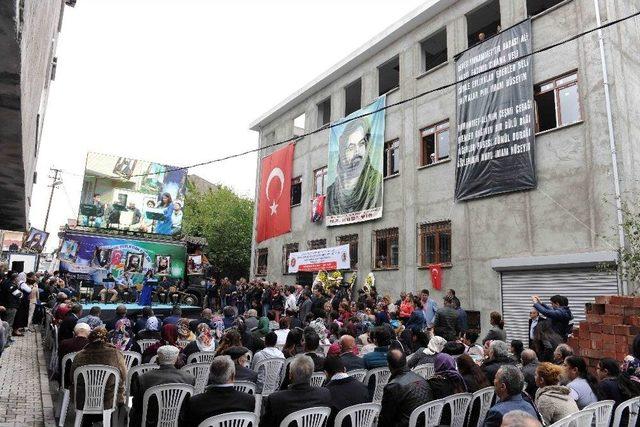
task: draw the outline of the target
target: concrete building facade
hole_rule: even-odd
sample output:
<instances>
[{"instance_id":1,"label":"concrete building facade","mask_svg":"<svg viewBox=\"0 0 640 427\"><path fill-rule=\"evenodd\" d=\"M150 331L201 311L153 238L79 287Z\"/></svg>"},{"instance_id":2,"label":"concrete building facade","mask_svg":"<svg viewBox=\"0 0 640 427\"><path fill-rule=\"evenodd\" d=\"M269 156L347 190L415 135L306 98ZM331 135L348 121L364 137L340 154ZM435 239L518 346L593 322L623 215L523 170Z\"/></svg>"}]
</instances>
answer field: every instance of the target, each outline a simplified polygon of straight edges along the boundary
<instances>
[{"instance_id":1,"label":"concrete building facade","mask_svg":"<svg viewBox=\"0 0 640 427\"><path fill-rule=\"evenodd\" d=\"M0 170L0 192L4 201L0 205L0 229L23 230L27 229L33 185L36 181L36 165L51 81L55 78L57 37L60 31L65 4L74 5L76 0L20 0L0 2L0 161L3 166Z\"/></svg>"},{"instance_id":2,"label":"concrete building facade","mask_svg":"<svg viewBox=\"0 0 640 427\"><path fill-rule=\"evenodd\" d=\"M483 328L487 327L491 310L503 311L508 322L526 322L531 293L566 293L576 308L594 292L622 291L622 284L614 271L602 272L601 263L615 264L619 240L614 173L618 172L621 200L633 205L640 194L640 111L632 105L640 93L640 58L640 19L636 17L602 30L610 100L606 100L603 69L597 31L533 56L533 72L538 118L535 142L536 189L463 202L454 202L456 105L455 85L386 110L386 140L397 161L384 181L384 206L382 219L352 225L329 227L309 221L315 171L327 166L329 130L306 136L296 143L292 174L301 181L301 203L292 210L291 232L253 245L252 274L291 285L302 278L284 273L285 248L305 250L321 245L324 238L328 247L349 239L357 239L359 286L368 272L374 271L379 292L396 296L402 291L416 292L426 287L440 301L445 289L454 288L464 308L479 312ZM330 115L331 123L345 116L345 107L353 101L352 82L361 81L361 106L369 104L380 95L383 66L393 60L399 67L399 85L387 93L388 105L455 81L455 57L498 19L499 28L507 28L531 16L534 51L598 27L598 13L603 24L637 13L640 6L637 1L570 0L545 2L528 0L439 0L426 3L252 123L250 128L258 132L261 147L299 135L302 113L306 132L321 127ZM442 291L433 291L427 262L439 228L451 225L445 257ZM376 268L376 235L381 230L398 229L393 255L397 265ZM434 125L447 124L451 136L447 151L425 160L425 148L433 151ZM424 64L436 57L437 36L447 44L443 59L434 68ZM521 323L513 338L525 334ZM275 148L265 148L259 157L270 154ZM613 165L612 144L618 157ZM256 182L256 201L261 188Z\"/></svg>"}]
</instances>

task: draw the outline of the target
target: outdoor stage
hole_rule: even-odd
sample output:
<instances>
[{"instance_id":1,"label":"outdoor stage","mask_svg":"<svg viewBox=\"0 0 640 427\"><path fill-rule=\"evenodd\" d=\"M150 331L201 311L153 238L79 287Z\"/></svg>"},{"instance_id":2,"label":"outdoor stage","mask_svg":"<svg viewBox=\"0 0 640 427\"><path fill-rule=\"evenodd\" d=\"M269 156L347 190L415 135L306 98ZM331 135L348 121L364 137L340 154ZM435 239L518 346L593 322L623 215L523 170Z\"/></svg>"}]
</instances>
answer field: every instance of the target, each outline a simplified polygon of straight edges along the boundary
<instances>
[{"instance_id":1,"label":"outdoor stage","mask_svg":"<svg viewBox=\"0 0 640 427\"><path fill-rule=\"evenodd\" d=\"M101 303L83 302L83 310L86 314L91 307L97 306L101 308L103 318L108 318L114 313L117 306L122 305L119 303L111 303L107 304ZM154 304L151 306L155 315L165 316L169 315L173 306L172 304ZM187 317L193 315L197 315L201 312L202 308L197 306L187 305L180 305L183 315ZM142 310L145 307L134 303L121 304L127 308L128 315L136 315L141 314Z\"/></svg>"}]
</instances>

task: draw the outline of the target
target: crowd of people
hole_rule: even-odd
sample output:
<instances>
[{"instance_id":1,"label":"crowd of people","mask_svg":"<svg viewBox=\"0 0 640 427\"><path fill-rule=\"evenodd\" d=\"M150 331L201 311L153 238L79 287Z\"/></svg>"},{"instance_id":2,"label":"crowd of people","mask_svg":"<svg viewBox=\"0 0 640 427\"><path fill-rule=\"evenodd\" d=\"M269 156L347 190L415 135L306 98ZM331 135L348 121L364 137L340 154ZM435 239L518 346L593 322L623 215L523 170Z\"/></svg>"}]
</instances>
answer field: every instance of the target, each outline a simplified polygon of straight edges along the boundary
<instances>
[{"instance_id":1,"label":"crowd of people","mask_svg":"<svg viewBox=\"0 0 640 427\"><path fill-rule=\"evenodd\" d=\"M424 403L459 393L474 392L492 385L498 398L485 417L484 426L517 425L548 425L599 400L612 399L618 404L640 393L640 335L635 339L625 360L601 359L594 374L566 342L572 330L572 316L566 296L554 295L547 305L534 295L529 320L529 342L507 341L506 326L499 312L490 313L490 329L483 334L468 327L467 315L453 289L448 290L440 307L426 288L416 295L402 292L399 299L378 295L373 287L353 295L348 287L327 287L319 283L309 287L240 280L236 284L224 278L219 285L208 287L208 307L195 319L186 318L178 305L164 318L155 314L152 307L145 307L139 316L131 316L124 305L117 306L114 317L106 320L97 305L87 310L60 286L50 308L54 323L58 324L58 363L68 353L77 352L64 381L73 390L73 370L86 364L102 364L116 367L122 375L117 390L108 390L112 399L123 405L126 370L122 350L140 352L143 364L155 361L161 368L136 377L131 386L133 404L129 415L136 426L141 424L142 396L153 385L172 383L194 384L194 377L180 370L195 352L214 352L206 391L185 400L181 417L182 425L196 425L207 417L234 411L254 411L255 397L228 387L236 381L252 381L260 394L265 382L265 370L254 370L263 359L291 359L279 389L264 398L260 426L277 426L291 412L317 406L331 407L331 417L348 406L372 401L376 384L361 382L347 373L356 369L388 368L391 375L383 391L378 426L406 426L413 410ZM15 311L38 285L38 275L9 275L2 282L3 309L8 329L18 333ZM326 378L323 387L312 387L310 380L313 373L323 372ZM435 373L427 378L412 369L431 363ZM142 350L140 340L154 340L154 344ZM452 416L446 409L441 417L444 425ZM16 298L16 304L7 303L9 297ZM154 426L153 415L145 421ZM53 277L40 279L53 284Z\"/></svg>"}]
</instances>

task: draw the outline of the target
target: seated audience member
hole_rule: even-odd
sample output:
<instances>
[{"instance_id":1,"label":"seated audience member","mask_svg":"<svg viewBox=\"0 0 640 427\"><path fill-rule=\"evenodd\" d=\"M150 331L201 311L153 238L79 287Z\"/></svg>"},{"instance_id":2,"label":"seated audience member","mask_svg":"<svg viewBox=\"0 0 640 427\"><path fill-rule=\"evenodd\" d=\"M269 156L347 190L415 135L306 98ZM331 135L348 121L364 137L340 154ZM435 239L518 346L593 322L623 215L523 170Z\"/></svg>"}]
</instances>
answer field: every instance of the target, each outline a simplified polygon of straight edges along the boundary
<instances>
[{"instance_id":1,"label":"seated audience member","mask_svg":"<svg viewBox=\"0 0 640 427\"><path fill-rule=\"evenodd\" d=\"M282 421L287 415L300 410L315 407L331 407L332 403L331 393L327 388L321 387L312 387L310 384L310 378L314 371L314 362L308 355L297 355L290 364L289 377L291 385L287 390L276 391L265 398L263 403L264 411L260 421L260 426L264 427L279 426Z\"/></svg>"},{"instance_id":2,"label":"seated audience member","mask_svg":"<svg viewBox=\"0 0 640 427\"><path fill-rule=\"evenodd\" d=\"M332 413L327 425L332 425L336 414L344 408L358 404L370 402L368 388L360 381L347 375L345 366L340 357L327 357L324 364L324 368L328 381L325 386L330 392L332 403Z\"/></svg>"},{"instance_id":3,"label":"seated audience member","mask_svg":"<svg viewBox=\"0 0 640 427\"><path fill-rule=\"evenodd\" d=\"M511 411L504 416L502 422L501 427L540 427L542 426L539 420L535 417L528 413L524 411L519 410Z\"/></svg>"},{"instance_id":4,"label":"seated audience member","mask_svg":"<svg viewBox=\"0 0 640 427\"><path fill-rule=\"evenodd\" d=\"M410 357L408 361L408 366L411 370L417 366L428 363L434 363L436 355L440 353L446 344L447 342L443 337L435 336L430 339L426 348L421 351L419 350L414 353Z\"/></svg>"},{"instance_id":5,"label":"seated audience member","mask_svg":"<svg viewBox=\"0 0 640 427\"><path fill-rule=\"evenodd\" d=\"M465 348L464 344L461 343L456 341L451 341L446 343L442 350L442 352L451 356L458 356L464 354Z\"/></svg>"},{"instance_id":6,"label":"seated audience member","mask_svg":"<svg viewBox=\"0 0 640 427\"><path fill-rule=\"evenodd\" d=\"M122 318L117 321L113 330L109 332L108 337L109 342L121 351L133 351L141 353L141 349L133 336L131 321L127 318Z\"/></svg>"},{"instance_id":7,"label":"seated audience member","mask_svg":"<svg viewBox=\"0 0 640 427\"><path fill-rule=\"evenodd\" d=\"M197 338L189 343L182 351L182 357L187 364L190 357L193 354L199 352L211 352L216 350L215 340L214 340L211 329L209 327L206 323L202 323L196 328Z\"/></svg>"},{"instance_id":8,"label":"seated audience member","mask_svg":"<svg viewBox=\"0 0 640 427\"><path fill-rule=\"evenodd\" d=\"M383 327L377 327L373 332L372 338L376 346L372 352L363 355L364 367L368 370L387 366L387 354L391 340L391 336L387 328Z\"/></svg>"},{"instance_id":9,"label":"seated audience member","mask_svg":"<svg viewBox=\"0 0 640 427\"><path fill-rule=\"evenodd\" d=\"M570 395L576 402L579 409L583 409L587 405L594 403L598 401L596 394L596 379L588 372L585 360L578 356L568 356L564 362L564 377L569 380L568 386L570 390Z\"/></svg>"},{"instance_id":10,"label":"seated audience member","mask_svg":"<svg viewBox=\"0 0 640 427\"><path fill-rule=\"evenodd\" d=\"M410 370L407 366L405 354L399 350L395 349L390 351L387 356L388 364L391 374L388 384L384 388L381 411L378 424L379 426L400 427L408 426L410 416L414 409L423 404L433 400L433 393L427 381L423 378Z\"/></svg>"},{"instance_id":11,"label":"seated audience member","mask_svg":"<svg viewBox=\"0 0 640 427\"><path fill-rule=\"evenodd\" d=\"M238 330L234 329L227 329L224 333L219 342L219 344L216 349L216 355L223 355L225 351L229 348L242 345L242 338Z\"/></svg>"},{"instance_id":12,"label":"seated audience member","mask_svg":"<svg viewBox=\"0 0 640 427\"><path fill-rule=\"evenodd\" d=\"M73 338L73 332L74 328L78 321L82 313L82 305L78 304L73 304L70 311L66 316L61 323L59 327L58 334L58 341L60 342L66 339Z\"/></svg>"},{"instance_id":13,"label":"seated audience member","mask_svg":"<svg viewBox=\"0 0 640 427\"><path fill-rule=\"evenodd\" d=\"M468 392L472 393L486 387L491 386L484 373L480 368L468 354L460 355L456 360L457 368L465 383Z\"/></svg>"},{"instance_id":14,"label":"seated audience member","mask_svg":"<svg viewBox=\"0 0 640 427\"><path fill-rule=\"evenodd\" d=\"M225 413L242 411L247 412L253 412L255 407L255 399L254 395L235 390L233 386L235 379L234 363L229 356L224 355L215 357L211 365L209 380L209 385L206 387L205 392L191 397L187 403L185 412L187 421L186 426L197 426L208 417L225 414Z\"/></svg>"},{"instance_id":15,"label":"seated audience member","mask_svg":"<svg viewBox=\"0 0 640 427\"><path fill-rule=\"evenodd\" d=\"M163 320L163 324L177 324L177 323L182 317L182 311L180 306L175 304L172 308L170 316L164 318Z\"/></svg>"},{"instance_id":16,"label":"seated audience member","mask_svg":"<svg viewBox=\"0 0 640 427\"><path fill-rule=\"evenodd\" d=\"M149 339L160 340L162 336L161 330L162 324L158 318L152 314L146 321L145 328L139 331L136 335L136 340ZM173 326L175 329L175 325L166 325L169 326ZM177 337L177 329L176 331L176 339Z\"/></svg>"},{"instance_id":17,"label":"seated audience member","mask_svg":"<svg viewBox=\"0 0 640 427\"><path fill-rule=\"evenodd\" d=\"M512 355L514 360L515 360L517 366L521 369L522 365L521 355L524 350L524 346L521 340L513 340L511 341L510 350Z\"/></svg>"},{"instance_id":18,"label":"seated audience member","mask_svg":"<svg viewBox=\"0 0 640 427\"><path fill-rule=\"evenodd\" d=\"M566 358L574 355L573 349L569 345L565 344L559 344L555 349L553 354L554 358L554 363L559 365L563 365Z\"/></svg>"},{"instance_id":19,"label":"seated audience member","mask_svg":"<svg viewBox=\"0 0 640 427\"><path fill-rule=\"evenodd\" d=\"M495 375L494 386L496 395L498 399L497 403L491 407L486 416L484 426L487 427L497 427L501 426L503 416L512 411L517 410L521 410L528 413L532 416L537 418L537 412L530 403L523 399L522 392L524 381L523 375L519 369L512 365L504 365L500 367Z\"/></svg>"},{"instance_id":20,"label":"seated audience member","mask_svg":"<svg viewBox=\"0 0 640 427\"><path fill-rule=\"evenodd\" d=\"M262 384L264 383L264 378L265 374L264 369L256 369L256 368L259 363L264 360L271 358L279 358L284 359L284 356L280 350L275 347L277 341L277 337L275 333L271 332L266 334L264 340L265 344L265 348L254 354L252 364L252 368L257 370L258 378L258 392L260 392L262 388Z\"/></svg>"},{"instance_id":21,"label":"seated audience member","mask_svg":"<svg viewBox=\"0 0 640 427\"><path fill-rule=\"evenodd\" d=\"M526 385L526 389L525 390L530 397L534 399L537 388L535 377L535 373L537 368L539 364L536 354L533 350L527 349L522 352L521 356L522 366L521 370L523 374Z\"/></svg>"},{"instance_id":22,"label":"seated audience member","mask_svg":"<svg viewBox=\"0 0 640 427\"><path fill-rule=\"evenodd\" d=\"M190 330L190 326L189 320L185 318L180 318L175 324L177 331L177 339L182 342L186 341L191 342L196 339L196 334Z\"/></svg>"},{"instance_id":23,"label":"seated audience member","mask_svg":"<svg viewBox=\"0 0 640 427\"><path fill-rule=\"evenodd\" d=\"M601 400L613 400L616 407L625 400L621 390L621 385L619 381L620 369L618 362L610 358L603 358L598 363L596 370L596 374L598 378L599 382L597 386L598 395Z\"/></svg>"},{"instance_id":24,"label":"seated audience member","mask_svg":"<svg viewBox=\"0 0 640 427\"><path fill-rule=\"evenodd\" d=\"M284 345L282 349L283 354L287 358L303 353L302 340L302 329L291 329L288 334Z\"/></svg>"},{"instance_id":25,"label":"seated audience member","mask_svg":"<svg viewBox=\"0 0 640 427\"><path fill-rule=\"evenodd\" d=\"M319 355L318 351L320 339L316 331L311 326L304 329L303 338L303 346L304 354L310 357L314 363L314 372L318 372L323 371L324 357ZM287 366L284 378L281 385L281 390L285 390L289 385L289 377L288 372L289 366Z\"/></svg>"},{"instance_id":26,"label":"seated audience member","mask_svg":"<svg viewBox=\"0 0 640 427\"><path fill-rule=\"evenodd\" d=\"M104 326L104 324L100 318L101 310L99 306L93 306L90 310L88 315L78 319L78 323L85 323L89 325L91 329L95 329L97 327Z\"/></svg>"},{"instance_id":27,"label":"seated audience member","mask_svg":"<svg viewBox=\"0 0 640 427\"><path fill-rule=\"evenodd\" d=\"M230 306L227 306L223 308L223 317L222 322L223 320L224 329L227 329L232 327L234 323L236 315L236 312L234 307Z\"/></svg>"},{"instance_id":28,"label":"seated audience member","mask_svg":"<svg viewBox=\"0 0 640 427\"><path fill-rule=\"evenodd\" d=\"M143 363L148 363L153 356L157 355L157 351L160 347L168 345L176 347L180 350L177 344L177 330L176 325L164 325L162 328L161 339L147 348L142 355L142 359ZM177 362L176 367L181 367L184 363L180 357Z\"/></svg>"},{"instance_id":29,"label":"seated audience member","mask_svg":"<svg viewBox=\"0 0 640 427\"><path fill-rule=\"evenodd\" d=\"M560 385L561 376L563 371L561 367L548 362L542 362L537 367L535 373L535 381L538 388L535 395L535 403L544 422L548 425L552 424L567 416L579 411L575 401L570 395L570 390L567 386Z\"/></svg>"},{"instance_id":30,"label":"seated audience member","mask_svg":"<svg viewBox=\"0 0 640 427\"><path fill-rule=\"evenodd\" d=\"M456 365L456 361L448 354L442 352L436 356L434 364L434 375L427 380L432 391L434 399L441 399L459 393L463 393L468 392L463 378L457 370ZM447 406L442 413L441 424L446 425L450 424L451 420L451 413Z\"/></svg>"},{"instance_id":31,"label":"seated audience member","mask_svg":"<svg viewBox=\"0 0 640 427\"><path fill-rule=\"evenodd\" d=\"M515 365L515 361L509 356L507 344L503 341L492 341L488 350L488 357L484 362L481 367L490 383L493 383L496 373L501 366L508 365Z\"/></svg>"},{"instance_id":32,"label":"seated audience member","mask_svg":"<svg viewBox=\"0 0 640 427\"><path fill-rule=\"evenodd\" d=\"M91 330L88 324L78 322L74 328L74 337L62 341L59 346L58 353L59 373L61 374L62 370L61 361L67 355L74 352L78 352L84 348L88 342L88 337L91 331ZM68 387L71 382L71 364L65 367L65 383Z\"/></svg>"},{"instance_id":33,"label":"seated audience member","mask_svg":"<svg viewBox=\"0 0 640 427\"><path fill-rule=\"evenodd\" d=\"M254 309L250 309L245 312L244 316L245 320L245 324L248 331L250 331L255 328L257 328L258 324L257 311Z\"/></svg>"},{"instance_id":34,"label":"seated audience member","mask_svg":"<svg viewBox=\"0 0 640 427\"><path fill-rule=\"evenodd\" d=\"M207 308L207 309L202 310L201 314L199 319L193 320L190 323L190 329L195 332L198 325L202 323L204 323L210 326L210 328L213 328L212 320L213 316L212 310Z\"/></svg>"},{"instance_id":35,"label":"seated audience member","mask_svg":"<svg viewBox=\"0 0 640 427\"><path fill-rule=\"evenodd\" d=\"M254 371L246 367L248 360L248 353L249 351L246 347L238 346L228 348L225 352L225 355L228 355L234 361L235 367L235 381L248 381L257 384L258 378L257 372Z\"/></svg>"},{"instance_id":36,"label":"seated audience member","mask_svg":"<svg viewBox=\"0 0 640 427\"><path fill-rule=\"evenodd\" d=\"M463 343L466 347L465 353L470 355L474 360L484 360L484 347L476 342L479 336L478 332L475 330L467 330L463 336Z\"/></svg>"},{"instance_id":37,"label":"seated audience member","mask_svg":"<svg viewBox=\"0 0 640 427\"><path fill-rule=\"evenodd\" d=\"M88 365L105 365L117 368L120 374L117 391L115 388L115 381L113 377L110 377L106 384L104 403L105 407L112 407L115 399L115 404L124 404L125 396L125 384L127 369L124 358L121 352L112 345L107 342L107 330L103 327L98 327L90 332L88 338L88 343L81 351L76 354L70 370L71 374L70 388L71 392L71 402L75 402L76 409L83 409L85 396L84 383L82 376L78 376L78 393L74 397L75 391L73 373L77 368ZM83 422L89 422L91 417L85 415ZM103 418L99 414L98 419Z\"/></svg>"},{"instance_id":38,"label":"seated audience member","mask_svg":"<svg viewBox=\"0 0 640 427\"><path fill-rule=\"evenodd\" d=\"M288 335L290 331L289 326L289 319L286 317L281 317L279 321L279 328L274 331L278 337L277 346L282 347L285 345Z\"/></svg>"},{"instance_id":39,"label":"seated audience member","mask_svg":"<svg viewBox=\"0 0 640 427\"><path fill-rule=\"evenodd\" d=\"M133 398L133 403L130 415L130 425L143 426L155 426L157 423L158 404L155 399L151 399L148 406L146 422L144 425L142 420L143 402L144 393L149 389L154 386L165 384L176 383L194 385L196 379L192 375L182 370L176 369L175 366L179 356L179 348L169 345L165 345L157 348L157 362L160 367L156 370L150 370L134 378L131 385L131 395ZM184 418L184 414L180 414L180 419ZM176 325L164 325L174 327Z\"/></svg>"},{"instance_id":40,"label":"seated audience member","mask_svg":"<svg viewBox=\"0 0 640 427\"><path fill-rule=\"evenodd\" d=\"M340 347L340 358L346 369L348 371L359 369L364 369L364 362L363 358L359 357L354 354L354 349L356 346L355 338L350 335L344 335L339 339Z\"/></svg>"},{"instance_id":41,"label":"seated audience member","mask_svg":"<svg viewBox=\"0 0 640 427\"><path fill-rule=\"evenodd\" d=\"M114 318L107 321L105 326L109 332L115 328L115 326L116 322L121 319L127 318L127 310L125 305L119 304L121 305L116 306ZM142 327L143 329L144 327L144 322ZM144 314L144 310L143 308L143 312ZM146 323L146 318L145 321Z\"/></svg>"}]
</instances>

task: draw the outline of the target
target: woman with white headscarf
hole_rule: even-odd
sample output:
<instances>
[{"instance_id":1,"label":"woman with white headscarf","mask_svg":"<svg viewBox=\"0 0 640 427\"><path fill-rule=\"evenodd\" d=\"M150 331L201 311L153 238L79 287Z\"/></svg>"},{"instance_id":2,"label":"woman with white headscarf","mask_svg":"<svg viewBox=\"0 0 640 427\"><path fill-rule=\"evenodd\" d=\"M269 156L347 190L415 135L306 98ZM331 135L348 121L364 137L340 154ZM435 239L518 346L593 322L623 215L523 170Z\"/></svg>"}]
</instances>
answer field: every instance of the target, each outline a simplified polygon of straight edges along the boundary
<instances>
[{"instance_id":1,"label":"woman with white headscarf","mask_svg":"<svg viewBox=\"0 0 640 427\"><path fill-rule=\"evenodd\" d=\"M25 272L18 273L17 282L18 289L22 292L22 296L15 319L13 326L14 331L18 331L15 335L19 336L23 335L19 331L24 328L29 324L29 317L30 301L31 287L27 283L27 276Z\"/></svg>"},{"instance_id":2,"label":"woman with white headscarf","mask_svg":"<svg viewBox=\"0 0 640 427\"><path fill-rule=\"evenodd\" d=\"M443 338L439 336L435 336L430 339L428 346L422 350L417 351L409 357L407 365L411 370L416 366L428 363L434 363L436 357L443 349L447 341Z\"/></svg>"}]
</instances>

